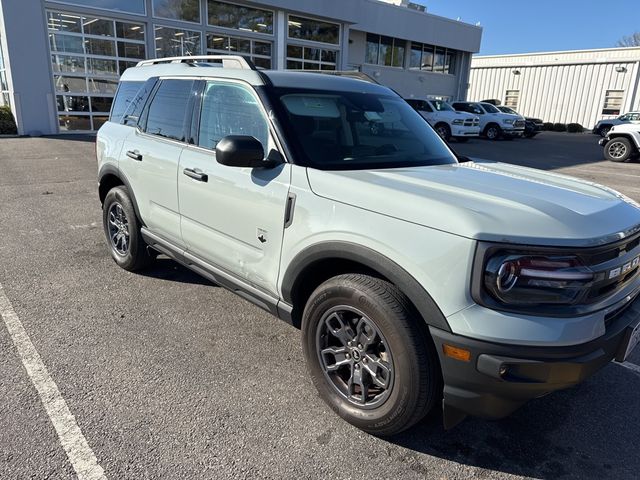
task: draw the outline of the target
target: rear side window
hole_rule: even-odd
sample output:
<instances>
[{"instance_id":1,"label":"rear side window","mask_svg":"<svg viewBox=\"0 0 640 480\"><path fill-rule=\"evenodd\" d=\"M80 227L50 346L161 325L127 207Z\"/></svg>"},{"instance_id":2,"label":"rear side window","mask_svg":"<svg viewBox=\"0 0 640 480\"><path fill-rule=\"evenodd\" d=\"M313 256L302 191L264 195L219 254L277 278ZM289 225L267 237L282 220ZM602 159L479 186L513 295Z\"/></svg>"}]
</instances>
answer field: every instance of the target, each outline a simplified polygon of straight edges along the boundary
<instances>
[{"instance_id":1,"label":"rear side window","mask_svg":"<svg viewBox=\"0 0 640 480\"><path fill-rule=\"evenodd\" d=\"M124 115L130 105L132 100L138 91L144 84L144 82L134 81L122 81L119 86L111 110L110 121L117 123L121 122Z\"/></svg>"},{"instance_id":2,"label":"rear side window","mask_svg":"<svg viewBox=\"0 0 640 480\"><path fill-rule=\"evenodd\" d=\"M170 79L162 81L148 109L146 128L147 133L163 137L180 141L185 141L185 120L194 82L191 80L176 80Z\"/></svg>"}]
</instances>

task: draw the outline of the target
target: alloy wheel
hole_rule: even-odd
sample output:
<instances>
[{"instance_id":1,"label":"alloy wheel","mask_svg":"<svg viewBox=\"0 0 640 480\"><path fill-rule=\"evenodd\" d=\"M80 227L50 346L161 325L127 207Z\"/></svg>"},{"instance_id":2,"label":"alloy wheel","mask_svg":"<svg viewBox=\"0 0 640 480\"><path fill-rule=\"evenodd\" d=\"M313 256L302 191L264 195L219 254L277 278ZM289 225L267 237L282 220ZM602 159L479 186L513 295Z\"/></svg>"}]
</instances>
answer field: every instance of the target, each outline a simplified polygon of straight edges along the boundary
<instances>
[{"instance_id":1,"label":"alloy wheel","mask_svg":"<svg viewBox=\"0 0 640 480\"><path fill-rule=\"evenodd\" d=\"M387 400L392 390L394 378L393 360L386 340L373 321L357 309L347 306L339 306L329 310L318 324L316 335L316 346L321 368L330 385L343 397L360 408L376 408Z\"/></svg>"},{"instance_id":2,"label":"alloy wheel","mask_svg":"<svg viewBox=\"0 0 640 480\"><path fill-rule=\"evenodd\" d=\"M109 238L112 249L120 256L124 256L128 253L130 244L130 238L129 223L125 212L121 204L117 202L113 202L109 208L108 215L108 224Z\"/></svg>"},{"instance_id":3,"label":"alloy wheel","mask_svg":"<svg viewBox=\"0 0 640 480\"><path fill-rule=\"evenodd\" d=\"M625 144L621 142L615 142L608 146L608 153L612 159L621 159L625 157L627 153L627 148Z\"/></svg>"}]
</instances>

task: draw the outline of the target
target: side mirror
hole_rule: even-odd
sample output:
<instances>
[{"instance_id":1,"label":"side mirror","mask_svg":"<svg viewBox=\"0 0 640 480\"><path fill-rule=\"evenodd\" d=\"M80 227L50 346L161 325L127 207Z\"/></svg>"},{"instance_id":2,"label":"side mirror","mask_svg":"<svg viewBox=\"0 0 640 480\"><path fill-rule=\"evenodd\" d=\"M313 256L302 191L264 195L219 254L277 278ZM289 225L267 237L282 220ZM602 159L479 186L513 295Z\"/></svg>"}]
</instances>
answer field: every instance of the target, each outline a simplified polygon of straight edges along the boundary
<instances>
[{"instance_id":1,"label":"side mirror","mask_svg":"<svg viewBox=\"0 0 640 480\"><path fill-rule=\"evenodd\" d=\"M255 137L251 136L230 135L223 138L217 143L216 150L216 159L218 163L231 167L248 168L268 168L273 166L273 163L265 159L264 149L262 145Z\"/></svg>"}]
</instances>

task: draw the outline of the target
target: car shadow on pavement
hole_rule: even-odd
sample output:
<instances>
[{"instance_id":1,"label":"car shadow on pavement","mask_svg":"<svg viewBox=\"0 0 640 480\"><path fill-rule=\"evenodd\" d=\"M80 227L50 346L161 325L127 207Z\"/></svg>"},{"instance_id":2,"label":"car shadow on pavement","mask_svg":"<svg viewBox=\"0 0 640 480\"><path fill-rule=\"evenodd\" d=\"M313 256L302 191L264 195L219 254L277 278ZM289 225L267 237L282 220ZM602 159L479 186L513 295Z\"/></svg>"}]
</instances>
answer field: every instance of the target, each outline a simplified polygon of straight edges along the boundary
<instances>
[{"instance_id":1,"label":"car shadow on pavement","mask_svg":"<svg viewBox=\"0 0 640 480\"><path fill-rule=\"evenodd\" d=\"M407 449L471 466L517 475L548 479L567 478L597 478L636 479L640 470L640 456L637 449L640 444L640 375L617 365L611 365L584 384L534 400L506 419L492 422L469 418L449 432L443 431L441 414L430 416L414 428L388 440Z\"/></svg>"},{"instance_id":2,"label":"car shadow on pavement","mask_svg":"<svg viewBox=\"0 0 640 480\"><path fill-rule=\"evenodd\" d=\"M172 282L176 282L188 284L212 286L217 286L216 284L203 277L174 261L164 256L159 256L151 267L137 273L144 276Z\"/></svg>"}]
</instances>

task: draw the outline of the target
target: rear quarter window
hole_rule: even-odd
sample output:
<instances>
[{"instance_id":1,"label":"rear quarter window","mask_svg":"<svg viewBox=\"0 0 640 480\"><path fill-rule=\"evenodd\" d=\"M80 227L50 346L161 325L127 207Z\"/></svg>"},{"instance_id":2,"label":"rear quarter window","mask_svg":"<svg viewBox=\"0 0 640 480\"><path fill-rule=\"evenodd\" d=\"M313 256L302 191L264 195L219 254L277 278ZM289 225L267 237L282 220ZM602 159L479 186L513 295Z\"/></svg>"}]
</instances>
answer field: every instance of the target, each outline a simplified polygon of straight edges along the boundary
<instances>
[{"instance_id":1,"label":"rear quarter window","mask_svg":"<svg viewBox=\"0 0 640 480\"><path fill-rule=\"evenodd\" d=\"M122 81L118 87L111 111L110 121L117 123L121 123L123 116L128 109L132 101L139 90L144 84L144 82L136 81Z\"/></svg>"}]
</instances>

